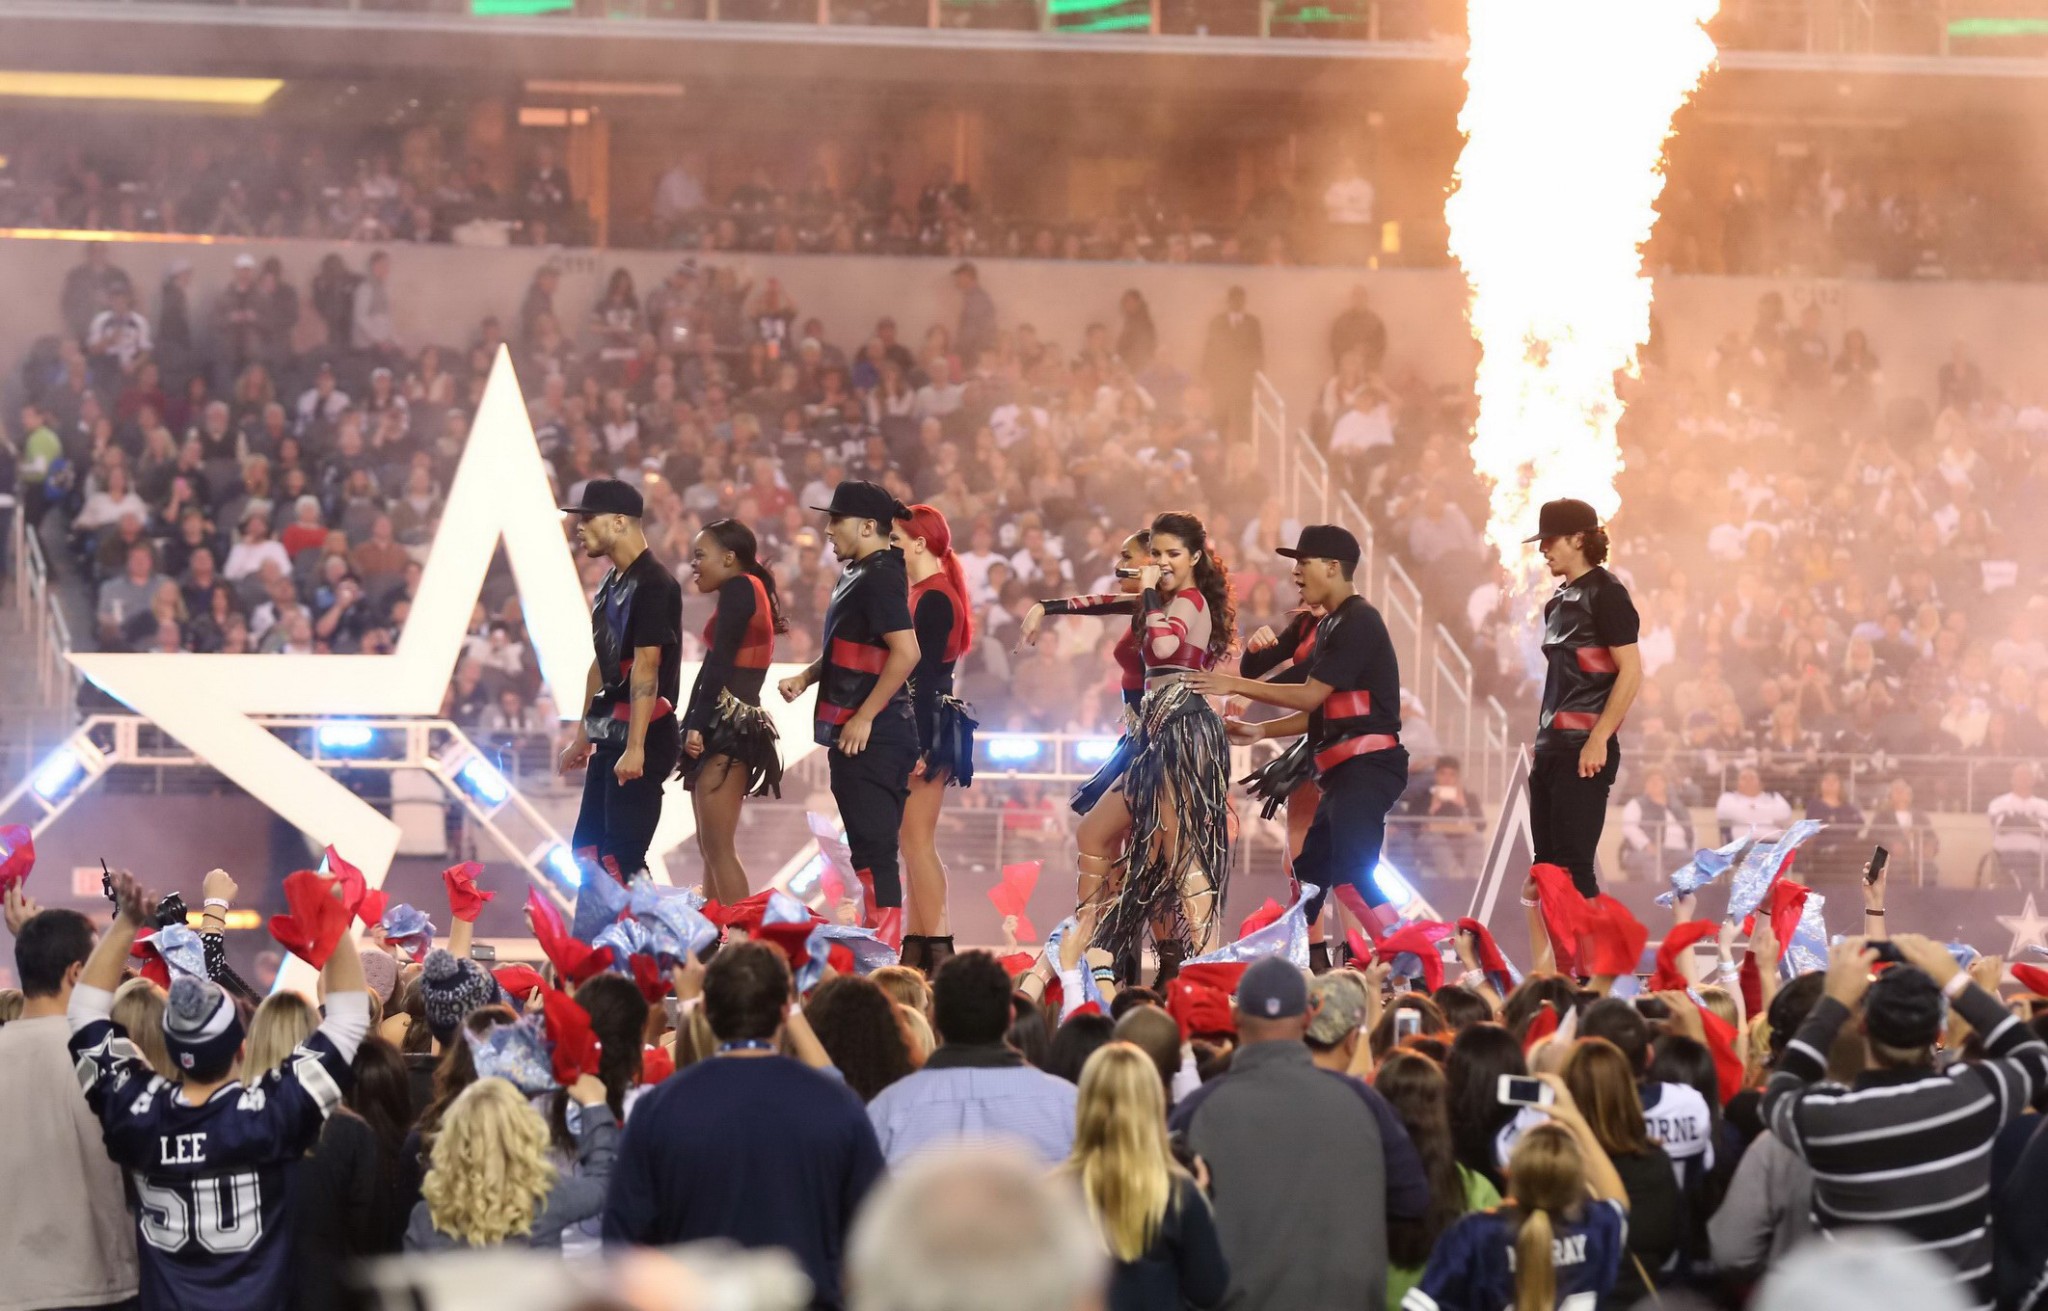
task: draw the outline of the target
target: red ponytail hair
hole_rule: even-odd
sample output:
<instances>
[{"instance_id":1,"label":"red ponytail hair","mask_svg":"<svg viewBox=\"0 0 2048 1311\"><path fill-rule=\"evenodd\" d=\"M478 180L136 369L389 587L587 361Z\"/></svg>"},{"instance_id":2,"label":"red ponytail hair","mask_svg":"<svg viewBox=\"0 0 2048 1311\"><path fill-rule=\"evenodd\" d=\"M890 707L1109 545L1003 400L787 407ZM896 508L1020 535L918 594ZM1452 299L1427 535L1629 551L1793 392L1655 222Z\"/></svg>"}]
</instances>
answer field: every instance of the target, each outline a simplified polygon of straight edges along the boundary
<instances>
[{"instance_id":1,"label":"red ponytail hair","mask_svg":"<svg viewBox=\"0 0 2048 1311\"><path fill-rule=\"evenodd\" d=\"M952 585L965 611L962 616L962 642L972 642L973 620L964 570L953 551L950 525L941 511L932 505L920 503L909 506L907 515L899 521L907 538L922 539Z\"/></svg>"}]
</instances>

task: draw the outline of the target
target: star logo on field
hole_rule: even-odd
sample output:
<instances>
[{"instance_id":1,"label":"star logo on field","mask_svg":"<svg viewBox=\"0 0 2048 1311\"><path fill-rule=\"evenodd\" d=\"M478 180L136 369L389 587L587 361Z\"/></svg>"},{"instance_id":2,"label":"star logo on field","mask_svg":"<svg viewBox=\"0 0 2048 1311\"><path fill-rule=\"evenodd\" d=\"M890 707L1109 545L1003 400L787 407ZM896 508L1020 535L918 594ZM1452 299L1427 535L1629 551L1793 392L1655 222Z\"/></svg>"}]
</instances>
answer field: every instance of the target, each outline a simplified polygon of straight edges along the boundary
<instances>
[{"instance_id":1,"label":"star logo on field","mask_svg":"<svg viewBox=\"0 0 2048 1311\"><path fill-rule=\"evenodd\" d=\"M249 716L434 716L440 711L495 549L504 542L533 650L555 705L565 713L581 713L586 673L594 657L587 603L509 355L501 346L463 452L403 631L391 655L226 655L131 653L73 654L70 661L100 688L153 723L309 837L316 847L333 845L359 867L370 887L380 887L398 847L399 827ZM694 833L687 799L676 783L663 809L681 808L684 822L663 824L670 847ZM782 727L787 760L809 753L808 724L801 733ZM776 707L779 721L804 713L800 706ZM697 667L684 666L686 684Z\"/></svg>"},{"instance_id":2,"label":"star logo on field","mask_svg":"<svg viewBox=\"0 0 2048 1311\"><path fill-rule=\"evenodd\" d=\"M2037 914L2035 895L2028 893L2021 914L2011 916L2001 915L1996 917L1999 923L2014 935L2005 957L2009 960L2018 959L2022 951L2029 946L2048 949L2048 918Z\"/></svg>"}]
</instances>

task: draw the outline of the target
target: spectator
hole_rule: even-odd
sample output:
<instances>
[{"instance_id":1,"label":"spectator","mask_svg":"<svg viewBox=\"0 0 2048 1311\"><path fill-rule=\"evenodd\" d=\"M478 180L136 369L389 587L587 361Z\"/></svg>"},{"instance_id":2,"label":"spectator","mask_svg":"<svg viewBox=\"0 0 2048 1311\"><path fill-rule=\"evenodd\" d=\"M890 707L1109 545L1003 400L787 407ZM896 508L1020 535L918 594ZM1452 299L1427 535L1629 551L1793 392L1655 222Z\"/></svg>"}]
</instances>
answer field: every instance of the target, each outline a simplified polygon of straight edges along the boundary
<instances>
[{"instance_id":1,"label":"spectator","mask_svg":"<svg viewBox=\"0 0 2048 1311\"><path fill-rule=\"evenodd\" d=\"M1336 262L1362 264L1376 252L1375 231L1373 224L1375 193L1372 183L1364 177L1355 160L1347 157L1338 167L1323 197L1325 222L1328 226L1330 244L1328 256Z\"/></svg>"},{"instance_id":2,"label":"spectator","mask_svg":"<svg viewBox=\"0 0 2048 1311\"><path fill-rule=\"evenodd\" d=\"M1464 1215L1488 1210L1500 1204L1500 1193L1487 1178L1456 1163L1448 1109L1448 1086L1440 1065L1420 1052L1397 1051L1390 1053L1377 1070L1372 1084L1394 1109L1420 1157L1431 1194L1428 1210L1421 1219L1393 1222L1389 1229L1390 1268L1387 1306L1402 1307L1410 1290L1420 1282L1430 1255L1451 1225Z\"/></svg>"},{"instance_id":3,"label":"spectator","mask_svg":"<svg viewBox=\"0 0 2048 1311\"><path fill-rule=\"evenodd\" d=\"M483 1078L471 1084L453 1101L434 1140L429 1169L422 1185L423 1200L414 1208L405 1238L408 1251L428 1251L501 1246L560 1248L564 1231L601 1211L620 1133L607 1100L606 1084L595 1075L583 1074L566 1090L580 1111L576 1174L560 1174L547 1161L548 1128L520 1091L501 1078Z\"/></svg>"},{"instance_id":4,"label":"spectator","mask_svg":"<svg viewBox=\"0 0 2048 1311\"><path fill-rule=\"evenodd\" d=\"M271 523L268 513L260 509L251 509L245 516L241 525L241 534L229 553L222 575L233 584L262 572L266 567L274 567L281 576L288 577L293 564L282 544L271 538Z\"/></svg>"},{"instance_id":5,"label":"spectator","mask_svg":"<svg viewBox=\"0 0 2048 1311\"><path fill-rule=\"evenodd\" d=\"M839 975L820 984L805 1001L805 1015L835 1067L862 1101L869 1103L886 1088L913 1073L917 1065L894 1003L871 978Z\"/></svg>"},{"instance_id":6,"label":"spectator","mask_svg":"<svg viewBox=\"0 0 2048 1311\"><path fill-rule=\"evenodd\" d=\"M1623 1183L1595 1128L1573 1103L1573 1095L1553 1076L1544 1076L1556 1100L1544 1109L1551 1120L1520 1142L1509 1164L1511 1206L1467 1215L1448 1231L1435 1250L1421 1280L1402 1303L1403 1311L1508 1307L1521 1311L1603 1304L1618 1293L1631 1205Z\"/></svg>"},{"instance_id":7,"label":"spectator","mask_svg":"<svg viewBox=\"0 0 2048 1311\"><path fill-rule=\"evenodd\" d=\"M1872 980L1873 953L1862 938L1848 938L1831 948L1823 996L1803 1023L1766 1088L1763 1111L1773 1133L1802 1157L1814 1173L1814 1216L1820 1232L1834 1235L1876 1221L1903 1233L1913 1249L1940 1256L1971 1286L1974 1303L1990 1305L1992 1260L1989 1144L2003 1125L2026 1108L2048 1082L2048 1046L1964 973L1943 944L1901 933L1890 939L1904 960ZM1872 1065L1848 1090L1821 1084L1825 1054L1858 1007ZM1935 1077L1935 1047L1943 1029L1945 997L1983 1042L1984 1059L1947 1078Z\"/></svg>"},{"instance_id":8,"label":"spectator","mask_svg":"<svg viewBox=\"0 0 2048 1311\"><path fill-rule=\"evenodd\" d=\"M953 281L962 298L954 344L958 357L972 369L986 352L997 347L997 313L990 295L981 284L977 267L972 262L964 262L953 268Z\"/></svg>"},{"instance_id":9,"label":"spectator","mask_svg":"<svg viewBox=\"0 0 2048 1311\"><path fill-rule=\"evenodd\" d=\"M1838 770L1826 770L1819 777L1818 794L1805 803L1804 818L1821 822L1825 827L1814 836L1802 858L1802 865L1810 868L1816 882L1832 882L1853 872L1860 860L1856 850L1856 840L1865 823L1864 813L1847 799Z\"/></svg>"},{"instance_id":10,"label":"spectator","mask_svg":"<svg viewBox=\"0 0 2048 1311\"><path fill-rule=\"evenodd\" d=\"M1600 1147L1608 1155L1625 1192L1629 1219L1624 1243L1632 1259L1620 1270L1613 1293L1619 1305L1630 1305L1649 1294L1682 1241L1686 1199L1666 1148L1646 1128L1647 1109L1642 1104L1628 1059L1617 1046L1597 1037L1585 1037L1574 1043L1564 1062L1563 1081Z\"/></svg>"},{"instance_id":11,"label":"spectator","mask_svg":"<svg viewBox=\"0 0 2048 1311\"><path fill-rule=\"evenodd\" d=\"M1885 805L1874 810L1866 822L1862 836L1865 842L1885 846L1890 852L1890 868L1911 872L1917 882L1924 882L1929 876L1938 874L1937 863L1940 850L1939 836L1926 813L1914 808L1914 791L1904 778L1895 778L1889 786Z\"/></svg>"},{"instance_id":12,"label":"spectator","mask_svg":"<svg viewBox=\"0 0 2048 1311\"><path fill-rule=\"evenodd\" d=\"M1073 1148L1076 1086L1033 1067L1003 1040L1011 1021L1011 982L1001 965L988 952L963 952L947 960L934 979L932 1021L941 1045L919 1071L888 1086L868 1106L882 1149L893 1166L930 1147L964 1140L1007 1139L1049 1166L1063 1160Z\"/></svg>"},{"instance_id":13,"label":"spectator","mask_svg":"<svg viewBox=\"0 0 2048 1311\"><path fill-rule=\"evenodd\" d=\"M987 1152L930 1155L877 1188L854 1233L849 1260L850 1311L1089 1311L1103 1305L1106 1270L1102 1244L1074 1194L1049 1180L1035 1163Z\"/></svg>"},{"instance_id":14,"label":"spectator","mask_svg":"<svg viewBox=\"0 0 2048 1311\"><path fill-rule=\"evenodd\" d=\"M2044 870L2044 856L2048 856L2048 799L2036 795L2034 766L2024 762L2012 767L2010 791L1993 799L1986 809L1992 832L1992 849L2003 872L2011 878L2039 881Z\"/></svg>"},{"instance_id":15,"label":"spectator","mask_svg":"<svg viewBox=\"0 0 2048 1311\"><path fill-rule=\"evenodd\" d=\"M124 627L137 616L148 613L160 587L167 580L157 573L155 550L143 541L129 548L123 573L107 579L100 584L96 608L96 615L102 646L118 650L123 644Z\"/></svg>"},{"instance_id":16,"label":"spectator","mask_svg":"<svg viewBox=\"0 0 2048 1311\"><path fill-rule=\"evenodd\" d=\"M1365 977L1356 970L1334 970L1314 978L1310 985L1311 1020L1304 1036L1313 1063L1321 1069L1344 1075L1370 1066L1369 1060L1361 1064L1358 1051L1364 1043L1369 1009Z\"/></svg>"},{"instance_id":17,"label":"spectator","mask_svg":"<svg viewBox=\"0 0 2048 1311\"><path fill-rule=\"evenodd\" d=\"M1219 412L1219 431L1226 440L1249 440L1252 379L1265 365L1262 329L1259 319L1247 311L1245 288L1234 286L1227 291L1225 310L1210 320L1201 365L1201 376Z\"/></svg>"},{"instance_id":18,"label":"spectator","mask_svg":"<svg viewBox=\"0 0 2048 1311\"><path fill-rule=\"evenodd\" d=\"M135 306L132 285L125 278L109 285L106 292L107 307L94 317L85 335L86 348L102 378L124 377L132 373L140 359L152 349L152 335L149 322Z\"/></svg>"},{"instance_id":19,"label":"spectator","mask_svg":"<svg viewBox=\"0 0 2048 1311\"><path fill-rule=\"evenodd\" d=\"M402 358L395 324L389 283L391 258L385 251L375 251L369 258L366 277L354 287L351 323L353 347L381 363Z\"/></svg>"},{"instance_id":20,"label":"spectator","mask_svg":"<svg viewBox=\"0 0 2048 1311\"><path fill-rule=\"evenodd\" d=\"M1739 1279L1761 1274L1812 1233L1812 1172L1798 1153L1759 1122L1761 1096L1753 1089L1746 1089L1729 1102L1729 1120L1753 1138L1736 1167L1725 1196L1708 1223L1711 1258L1718 1267ZM1774 1070L1822 993L1822 975L1806 973L1780 989L1767 1011L1769 1064ZM1850 1033L1829 1055L1829 1078L1846 1084L1856 1076L1854 1070L1844 1070L1837 1054L1846 1046L1853 1047L1860 1064L1861 1038Z\"/></svg>"},{"instance_id":21,"label":"spectator","mask_svg":"<svg viewBox=\"0 0 2048 1311\"><path fill-rule=\"evenodd\" d=\"M665 1245L722 1237L747 1248L779 1246L792 1252L812 1282L814 1306L831 1307L841 1304L839 1269L854 1211L885 1169L882 1152L859 1100L838 1080L777 1053L789 1005L791 977L781 952L765 944L743 943L721 949L705 972L702 1005L718 1047L717 1055L682 1069L640 1100L621 1140L604 1212L605 1242ZM803 1025L800 1011L787 1024Z\"/></svg>"},{"instance_id":22,"label":"spectator","mask_svg":"<svg viewBox=\"0 0 2048 1311\"><path fill-rule=\"evenodd\" d=\"M1428 1188L1413 1146L1391 1108L1364 1084L1315 1068L1303 1040L1309 1025L1307 982L1301 973L1279 957L1255 961L1243 975L1236 995L1239 1041L1229 1073L1206 1084L1176 1107L1172 1122L1208 1167L1219 1206L1216 1219L1231 1270L1230 1306L1250 1309L1383 1304L1388 1271L1387 1222L1420 1218L1428 1209ZM1339 1191L1349 1200L1341 1210L1324 1202Z\"/></svg>"},{"instance_id":23,"label":"spectator","mask_svg":"<svg viewBox=\"0 0 2048 1311\"><path fill-rule=\"evenodd\" d=\"M86 916L65 907L39 911L17 883L4 893L5 924L14 943L14 967L23 998L20 1015L0 1027L0 1104L8 1108L9 1129L0 1138L0 1171L10 1183L0 1191L0 1265L8 1273L4 1304L19 1307L113 1306L135 1296L138 1284L135 1228L126 1208L123 1173L109 1158L98 1123L82 1097L67 1042L71 1030L65 1018L74 987L94 947L95 934Z\"/></svg>"},{"instance_id":24,"label":"spectator","mask_svg":"<svg viewBox=\"0 0 2048 1311\"><path fill-rule=\"evenodd\" d=\"M1475 867L1481 813L1477 803L1463 786L1461 764L1456 757L1444 756L1435 761L1431 784L1426 790L1409 792L1400 803L1404 827L1412 837L1414 867L1425 875L1447 878L1467 878Z\"/></svg>"},{"instance_id":25,"label":"spectator","mask_svg":"<svg viewBox=\"0 0 2048 1311\"><path fill-rule=\"evenodd\" d=\"M1208 1202L1196 1180L1175 1162L1167 1140L1163 1088L1151 1060L1129 1043L1114 1042L1096 1051L1081 1074L1074 1153L1062 1170L1078 1187L1114 1261L1107 1302L1112 1311L1174 1311L1220 1306L1230 1279Z\"/></svg>"},{"instance_id":26,"label":"spectator","mask_svg":"<svg viewBox=\"0 0 2048 1311\"><path fill-rule=\"evenodd\" d=\"M1633 879L1655 879L1691 861L1695 847L1692 820L1688 808L1671 800L1665 770L1653 766L1642 772L1642 791L1623 806L1620 860L1624 872Z\"/></svg>"},{"instance_id":27,"label":"spectator","mask_svg":"<svg viewBox=\"0 0 2048 1311\"><path fill-rule=\"evenodd\" d=\"M1760 771L1754 766L1744 766L1739 772L1735 788L1722 793L1716 805L1716 815L1721 827L1722 841L1727 842L1738 836L1753 836L1759 841L1771 841L1781 836L1792 820L1791 806L1781 794L1764 791Z\"/></svg>"}]
</instances>

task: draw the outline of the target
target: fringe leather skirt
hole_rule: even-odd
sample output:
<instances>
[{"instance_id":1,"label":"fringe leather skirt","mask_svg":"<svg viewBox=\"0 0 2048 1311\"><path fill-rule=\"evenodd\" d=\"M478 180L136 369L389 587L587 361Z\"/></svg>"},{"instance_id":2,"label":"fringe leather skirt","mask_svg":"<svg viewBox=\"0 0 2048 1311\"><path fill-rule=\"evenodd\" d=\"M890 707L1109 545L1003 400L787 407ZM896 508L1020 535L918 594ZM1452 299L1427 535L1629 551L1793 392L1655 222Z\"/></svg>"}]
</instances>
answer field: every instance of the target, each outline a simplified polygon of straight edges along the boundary
<instances>
[{"instance_id":1,"label":"fringe leather skirt","mask_svg":"<svg viewBox=\"0 0 2048 1311\"><path fill-rule=\"evenodd\" d=\"M953 696L941 696L937 704L933 743L927 757L927 770L933 772L942 769L949 771L948 785L971 787L974 764L973 749L978 721L972 717L973 706Z\"/></svg>"},{"instance_id":2,"label":"fringe leather skirt","mask_svg":"<svg viewBox=\"0 0 2048 1311\"><path fill-rule=\"evenodd\" d=\"M722 755L746 773L746 796L774 795L779 798L783 768L778 745L779 736L767 711L758 706L747 705L727 691L722 692L711 723L704 732L705 751L698 758L683 757L680 773L688 790L694 790L707 763Z\"/></svg>"},{"instance_id":3,"label":"fringe leather skirt","mask_svg":"<svg viewBox=\"0 0 2048 1311\"><path fill-rule=\"evenodd\" d=\"M1131 755L1121 783L1133 819L1124 854L1125 876L1097 932L1095 943L1121 958L1136 953L1149 926L1159 940L1174 940L1191 953L1201 947L1219 916L1229 872L1231 831L1229 749L1222 720L1208 702L1179 679L1150 689L1139 708L1137 724L1127 739ZM1184 897L1203 897L1200 923L1189 923Z\"/></svg>"},{"instance_id":4,"label":"fringe leather skirt","mask_svg":"<svg viewBox=\"0 0 2048 1311\"><path fill-rule=\"evenodd\" d=\"M1110 755L1093 776L1074 790L1069 801L1073 813L1085 815L1122 779L1130 763L1133 751L1131 734L1127 732L1119 738Z\"/></svg>"},{"instance_id":5,"label":"fringe leather skirt","mask_svg":"<svg viewBox=\"0 0 2048 1311\"><path fill-rule=\"evenodd\" d=\"M1252 796L1261 803L1261 818L1271 820L1294 792L1314 779L1314 765L1308 737L1304 735L1296 740L1271 760L1257 768L1240 781Z\"/></svg>"}]
</instances>

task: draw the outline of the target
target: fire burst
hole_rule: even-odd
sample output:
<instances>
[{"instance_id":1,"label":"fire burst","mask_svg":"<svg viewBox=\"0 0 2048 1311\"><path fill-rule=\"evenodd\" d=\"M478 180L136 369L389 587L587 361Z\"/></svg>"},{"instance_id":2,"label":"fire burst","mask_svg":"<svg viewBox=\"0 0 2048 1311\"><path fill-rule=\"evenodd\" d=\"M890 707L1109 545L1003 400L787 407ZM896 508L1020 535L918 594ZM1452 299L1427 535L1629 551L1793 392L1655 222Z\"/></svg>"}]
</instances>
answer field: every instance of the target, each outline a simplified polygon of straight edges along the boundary
<instances>
[{"instance_id":1,"label":"fire burst","mask_svg":"<svg viewBox=\"0 0 2048 1311\"><path fill-rule=\"evenodd\" d=\"M1468 96L1458 121L1466 140L1446 210L1450 247L1468 277L1470 322L1482 353L1477 375L1478 410L1471 448L1476 468L1492 482L1488 535L1520 591L1537 562L1520 540L1533 531L1536 504L1562 495L1587 500L1606 517L1619 506L1616 371L1635 372L1637 348L1648 339L1652 285L1643 274L1640 248L1650 235L1664 181L1660 162L1673 117L1713 62L1716 49L1701 25L1715 14L1719 0L1469 0Z\"/></svg>"}]
</instances>

